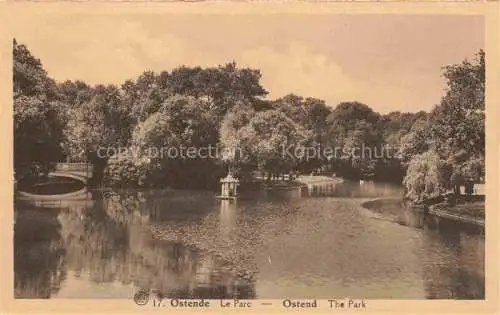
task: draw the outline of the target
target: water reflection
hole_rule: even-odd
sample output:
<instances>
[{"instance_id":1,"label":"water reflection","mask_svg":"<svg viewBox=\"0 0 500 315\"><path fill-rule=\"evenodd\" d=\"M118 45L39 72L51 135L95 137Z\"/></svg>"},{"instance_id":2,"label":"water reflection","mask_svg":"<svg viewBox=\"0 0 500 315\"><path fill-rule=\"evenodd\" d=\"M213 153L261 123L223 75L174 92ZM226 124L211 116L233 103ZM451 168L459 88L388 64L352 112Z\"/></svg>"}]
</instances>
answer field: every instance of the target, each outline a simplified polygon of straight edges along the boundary
<instances>
[{"instance_id":1,"label":"water reflection","mask_svg":"<svg viewBox=\"0 0 500 315\"><path fill-rule=\"evenodd\" d=\"M431 299L484 299L485 295L484 252L485 245L484 240L484 228L470 224L456 222L430 215L426 215L422 212L405 206L403 202L398 199L383 199L368 202L364 205L375 211L382 212L386 219L392 220L404 226L425 230L427 232L421 234L422 244L417 255L423 268L423 278L426 290L426 298Z\"/></svg>"},{"instance_id":2,"label":"water reflection","mask_svg":"<svg viewBox=\"0 0 500 315\"><path fill-rule=\"evenodd\" d=\"M419 256L427 261L421 261L424 268L424 281L426 286L427 298L438 299L484 299L485 295L484 268L484 240L453 229L441 229L439 233L430 233L426 234L423 240L426 248L429 249L425 256ZM446 256L446 260L442 259Z\"/></svg>"},{"instance_id":3,"label":"water reflection","mask_svg":"<svg viewBox=\"0 0 500 315\"><path fill-rule=\"evenodd\" d=\"M48 298L59 291L61 284L66 279L66 274L64 248L61 243L61 237L60 233L61 225L58 221L55 213L48 211L43 212L28 205L24 205L23 211L19 213L16 218L16 231L14 235L14 294L15 298ZM21 230L24 233L16 233Z\"/></svg>"},{"instance_id":4,"label":"water reflection","mask_svg":"<svg viewBox=\"0 0 500 315\"><path fill-rule=\"evenodd\" d=\"M19 298L80 297L107 297L130 298L139 288L156 292L162 297L205 298L278 298L282 296L293 298L328 298L344 296L374 298L484 298L484 235L479 232L448 225L404 208L399 199L401 189L396 186L349 182L345 183L249 194L238 201L216 200L211 192L175 191L121 191L93 192L91 202L73 204L58 208L44 209L16 203L17 215L15 231L15 296ZM367 198L392 196L392 202L367 210L360 206Z\"/></svg>"},{"instance_id":5,"label":"water reflection","mask_svg":"<svg viewBox=\"0 0 500 315\"><path fill-rule=\"evenodd\" d=\"M220 203L220 229L222 237L228 242L231 242L232 238L231 236L234 235L234 231L236 227L236 217L237 201L229 200L221 200Z\"/></svg>"},{"instance_id":6,"label":"water reflection","mask_svg":"<svg viewBox=\"0 0 500 315\"><path fill-rule=\"evenodd\" d=\"M403 197L403 190L401 186L389 183L380 183L372 181L345 181L343 182L324 183L318 184L312 184L300 187L300 195L306 197L306 196L313 197L340 197L363 198L371 198L393 196Z\"/></svg>"}]
</instances>

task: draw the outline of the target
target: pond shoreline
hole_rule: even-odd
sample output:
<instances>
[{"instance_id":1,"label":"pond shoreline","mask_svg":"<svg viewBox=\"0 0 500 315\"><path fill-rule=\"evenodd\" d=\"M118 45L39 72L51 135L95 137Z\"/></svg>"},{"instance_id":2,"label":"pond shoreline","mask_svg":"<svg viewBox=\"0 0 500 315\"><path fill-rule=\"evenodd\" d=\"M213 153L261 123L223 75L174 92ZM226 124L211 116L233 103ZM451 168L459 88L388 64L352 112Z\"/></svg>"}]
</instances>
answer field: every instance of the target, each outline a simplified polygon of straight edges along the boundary
<instances>
[{"instance_id":1,"label":"pond shoreline","mask_svg":"<svg viewBox=\"0 0 500 315\"><path fill-rule=\"evenodd\" d=\"M308 186L309 185L318 185L325 184L340 183L344 181L342 178L317 175L318 176L300 176L295 180L270 183L263 181L256 180L253 182L255 186L249 188L248 190L252 190L256 191L261 190L285 190ZM88 187L86 186L82 188L72 192L57 194L38 194L21 190L17 187L15 190L15 199L22 201L50 201L79 199L89 191L108 191L113 190L113 187ZM144 188L141 190L151 190L151 188ZM165 188L157 188L160 189L170 189L167 187ZM129 188L136 190L139 188Z\"/></svg>"},{"instance_id":2,"label":"pond shoreline","mask_svg":"<svg viewBox=\"0 0 500 315\"><path fill-rule=\"evenodd\" d=\"M16 284L18 298L32 296L32 292L49 292L52 298L102 298L107 296L106 286L113 280L113 292L120 298L129 296L131 279L136 287L158 290L166 297L180 295L187 298L197 294L218 298L223 291L223 298L277 298L277 290L288 290L290 295L303 296L315 290L328 288L319 298L328 298L328 292L334 292L336 296L352 296L352 289L337 286L339 278L368 279L371 287L389 288L380 293L361 287L356 296L376 298L388 297L423 299L432 294L445 298L451 295L466 298L481 298L483 282L482 271L482 236L457 237L462 231L451 226L452 232L435 237L433 222L425 222L432 231L401 223L400 216L390 221L383 215L371 216L372 211L362 209L359 205L378 196L398 197L401 188L346 180L343 184L325 184L326 195L302 188L243 196L241 202L217 202L212 191L166 190L119 190L92 194L88 201L65 201L60 205L36 207L16 201L15 224ZM393 197L395 207L381 207L384 212L401 213L400 201ZM459 276L469 285L463 289L451 281ZM66 278L47 278L47 274L66 273ZM460 251L449 251L449 243L465 248ZM402 280L394 286L386 283L395 277ZM426 257L437 257L442 265ZM276 279L275 273L281 273L284 278ZM447 268L459 262L450 273ZM446 223L438 228L447 229ZM323 178L313 178L317 183Z\"/></svg>"},{"instance_id":3,"label":"pond shoreline","mask_svg":"<svg viewBox=\"0 0 500 315\"><path fill-rule=\"evenodd\" d=\"M407 204L407 207L416 212L424 212L424 214L432 215L441 218L447 219L459 223L467 223L485 228L485 223L484 218L476 217L478 218L458 213L452 209L457 209L457 206L449 205L441 202L431 205L415 205ZM393 197L395 198L378 198L363 202L361 206L366 209L383 214L383 210L380 209L384 203L393 203L395 202L404 204L404 200L399 198ZM471 203L460 204L463 206L474 206L474 203L470 202Z\"/></svg>"},{"instance_id":4,"label":"pond shoreline","mask_svg":"<svg viewBox=\"0 0 500 315\"><path fill-rule=\"evenodd\" d=\"M282 181L274 183L259 182L259 189L275 190L286 189L291 189L300 187L304 187L310 185L318 185L325 184L340 183L344 181L342 178L336 177L320 176L322 175L315 176L311 176L307 175L307 176L301 175L303 176L298 176L295 180L287 181Z\"/></svg>"},{"instance_id":5,"label":"pond shoreline","mask_svg":"<svg viewBox=\"0 0 500 315\"><path fill-rule=\"evenodd\" d=\"M458 215L448 210L438 210L431 206L428 213L436 216L442 218L453 220L453 221L466 223L473 224L478 226L485 227L485 223L484 219L479 219L468 216L462 215Z\"/></svg>"},{"instance_id":6,"label":"pond shoreline","mask_svg":"<svg viewBox=\"0 0 500 315\"><path fill-rule=\"evenodd\" d=\"M62 179L57 176L50 175L46 178L38 178L38 180L25 182L20 185L16 184L14 188L14 197L16 200L40 203L41 202L50 202L66 200L78 200L87 195L88 187L82 182L72 179Z\"/></svg>"}]
</instances>

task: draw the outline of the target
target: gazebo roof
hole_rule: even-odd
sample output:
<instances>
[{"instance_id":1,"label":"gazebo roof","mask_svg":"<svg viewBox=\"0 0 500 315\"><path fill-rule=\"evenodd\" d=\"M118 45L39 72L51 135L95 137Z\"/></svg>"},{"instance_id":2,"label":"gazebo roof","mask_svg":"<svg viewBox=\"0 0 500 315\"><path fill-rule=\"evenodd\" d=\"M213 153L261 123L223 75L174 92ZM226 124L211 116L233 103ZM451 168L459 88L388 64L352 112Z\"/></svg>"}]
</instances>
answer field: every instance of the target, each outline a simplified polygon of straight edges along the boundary
<instances>
[{"instance_id":1,"label":"gazebo roof","mask_svg":"<svg viewBox=\"0 0 500 315\"><path fill-rule=\"evenodd\" d=\"M236 178L230 173L228 175L220 180L221 183L239 183L239 180Z\"/></svg>"}]
</instances>

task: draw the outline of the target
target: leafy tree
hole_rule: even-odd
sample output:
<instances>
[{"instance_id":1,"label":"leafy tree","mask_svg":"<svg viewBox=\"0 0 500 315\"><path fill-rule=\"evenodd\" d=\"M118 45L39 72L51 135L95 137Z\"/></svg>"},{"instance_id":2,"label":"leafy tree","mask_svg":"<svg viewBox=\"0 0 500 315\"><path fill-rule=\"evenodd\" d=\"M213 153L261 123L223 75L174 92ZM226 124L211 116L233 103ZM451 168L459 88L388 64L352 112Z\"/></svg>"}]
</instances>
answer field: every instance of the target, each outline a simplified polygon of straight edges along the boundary
<instances>
[{"instance_id":1,"label":"leafy tree","mask_svg":"<svg viewBox=\"0 0 500 315\"><path fill-rule=\"evenodd\" d=\"M327 118L331 111L324 101L316 98L305 98L293 94L289 94L277 100L272 102L273 107L277 110L281 111L304 129L311 133L316 144L325 146L327 145L326 136ZM309 172L320 167L328 161L322 156L316 156L318 157L300 161L298 168L299 168L301 172Z\"/></svg>"},{"instance_id":2,"label":"leafy tree","mask_svg":"<svg viewBox=\"0 0 500 315\"><path fill-rule=\"evenodd\" d=\"M99 85L92 87L81 81L56 82L48 76L40 61L31 55L27 47L14 41L13 51L14 113L14 160L16 175L29 173L32 165L37 165L46 173L54 163L65 156L90 161L94 166L96 180L100 181L109 158L112 163L106 171L106 181L115 185L149 185L159 182L188 187L213 182L222 168L220 159L151 157L151 150L171 148L205 147L235 149L242 154L221 156L249 172L256 167L276 175L298 169L307 170L324 165L327 161L320 158L310 160L284 154L283 149L317 145L330 146L341 152L332 162L344 170L344 176L365 177L371 175L381 177L392 172L399 174L405 167L409 167L405 182L409 185L412 198L427 198L446 186L436 179L438 170L464 182L474 182L484 177L485 144L484 139L484 109L485 63L484 52L480 51L474 60L444 67L442 72L448 87L440 103L431 112L378 114L367 105L357 102L342 102L332 111L322 100L290 94L273 101L261 99L268 93L260 84L261 74L258 69L238 68L235 62L208 68L180 66L169 73L146 71L135 80L127 80L120 87ZM400 160L374 156L374 150L386 145L399 149ZM130 156L116 151L121 148L137 149L137 155ZM429 173L422 178L412 173L420 169ZM160 169L161 177L152 174ZM435 161L436 153L440 159L439 163Z\"/></svg>"},{"instance_id":3,"label":"leafy tree","mask_svg":"<svg viewBox=\"0 0 500 315\"><path fill-rule=\"evenodd\" d=\"M268 93L260 84L261 72L258 70L247 68L237 68L237 64L233 62L214 68L209 68L203 69L199 67L192 68L182 67L175 69L168 75L163 74L161 85L169 89L171 95L179 94L201 98L207 101L215 112L220 120L230 108L239 101L248 102L258 102L258 97L264 96Z\"/></svg>"},{"instance_id":4,"label":"leafy tree","mask_svg":"<svg viewBox=\"0 0 500 315\"><path fill-rule=\"evenodd\" d=\"M128 80L123 84L122 83L121 89L123 92L123 101L127 107L131 108L131 117L135 119L135 123L144 121L150 115L158 111L163 101L170 96L170 92L161 86L160 83L161 76L151 71L145 71L136 81Z\"/></svg>"},{"instance_id":5,"label":"leafy tree","mask_svg":"<svg viewBox=\"0 0 500 315\"><path fill-rule=\"evenodd\" d=\"M484 157L485 151L485 115L484 111L485 67L485 56L483 51L480 51L473 63L466 60L457 65L446 66L443 74L447 81L448 88L445 95L442 100L441 104L435 107L430 115L431 119L431 137L434 142L435 149L444 157L449 157L454 155L467 153L469 158L477 158Z\"/></svg>"},{"instance_id":6,"label":"leafy tree","mask_svg":"<svg viewBox=\"0 0 500 315\"><path fill-rule=\"evenodd\" d=\"M225 116L221 124L220 131L220 142L222 146L225 150L238 150L241 145L240 140L241 140L238 136L238 131L242 128L247 125L256 113L252 106L244 103L240 103L232 108ZM237 158L235 155L233 158Z\"/></svg>"},{"instance_id":7,"label":"leafy tree","mask_svg":"<svg viewBox=\"0 0 500 315\"><path fill-rule=\"evenodd\" d=\"M166 175L163 171L159 159L152 159L149 157L144 155L140 155L138 148L128 148L126 152L121 152L111 157L105 170L104 179L105 183L110 186L117 187L160 187L166 184ZM132 154L135 152L139 154L136 155Z\"/></svg>"},{"instance_id":8,"label":"leafy tree","mask_svg":"<svg viewBox=\"0 0 500 315\"><path fill-rule=\"evenodd\" d=\"M295 149L299 153L301 148L305 148L311 143L312 137L310 133L280 111L272 110L265 111L257 112L244 127L240 128L237 133L238 140L241 145L241 152L247 160L252 161L261 169L273 174L277 175L294 170L301 156L295 153Z\"/></svg>"},{"instance_id":9,"label":"leafy tree","mask_svg":"<svg viewBox=\"0 0 500 315\"><path fill-rule=\"evenodd\" d=\"M49 172L62 155L61 143L64 139L62 131L66 120L66 107L64 103L60 103L55 81L48 77L39 59L35 58L25 45L19 45L15 39L13 45L13 79L14 101L14 167L16 180L28 175L35 175Z\"/></svg>"},{"instance_id":10,"label":"leafy tree","mask_svg":"<svg viewBox=\"0 0 500 315\"><path fill-rule=\"evenodd\" d=\"M331 112L323 100L312 98L305 98L292 94L290 94L273 102L274 108L281 111L290 118L304 128L314 133L317 141L321 141L322 136L327 124L327 117Z\"/></svg>"},{"instance_id":11,"label":"leafy tree","mask_svg":"<svg viewBox=\"0 0 500 315\"><path fill-rule=\"evenodd\" d=\"M336 163L340 164L339 170L344 176L353 177L367 176L372 175L375 164L373 158L376 148L380 147L383 143L380 130L379 129L380 115L372 110L369 106L358 102L345 102L338 105L327 118L328 126L328 136L327 140L330 146L336 148L336 152L343 152L340 156L335 156Z\"/></svg>"},{"instance_id":12,"label":"leafy tree","mask_svg":"<svg viewBox=\"0 0 500 315\"><path fill-rule=\"evenodd\" d=\"M141 153L151 158L152 163L161 163L163 172L165 173L167 182L173 186L189 187L210 185L215 179L215 175L218 171L217 160L215 160L215 152L209 152L211 147L215 150L218 138L217 122L206 101L192 97L178 95L168 98L162 105L158 112L151 115L143 122L137 125L133 133L132 144L141 150ZM202 148L203 152L198 153L197 149ZM194 152L189 154L188 149Z\"/></svg>"},{"instance_id":13,"label":"leafy tree","mask_svg":"<svg viewBox=\"0 0 500 315\"><path fill-rule=\"evenodd\" d=\"M72 109L69 122L65 132L68 139L67 146L67 151L75 158L86 160L92 164L94 168L94 180L98 183L102 182L103 173L106 165L109 158L120 149L127 146L131 137L132 127L132 120L130 116L130 110L122 102L120 92L117 87L112 85L106 86L100 86L94 87L90 101L84 103L77 108Z\"/></svg>"},{"instance_id":14,"label":"leafy tree","mask_svg":"<svg viewBox=\"0 0 500 315\"><path fill-rule=\"evenodd\" d=\"M29 175L47 174L53 168L55 163L62 158L62 151L61 144L64 139L63 131L64 113L60 112L61 105L57 102L44 102L36 97L19 96L14 99L14 167L16 174L16 178L20 179L24 176Z\"/></svg>"},{"instance_id":15,"label":"leafy tree","mask_svg":"<svg viewBox=\"0 0 500 315\"><path fill-rule=\"evenodd\" d=\"M396 111L381 116L375 128L375 132L380 136L379 140L383 146L379 146L383 151L384 155L378 156L376 160L372 160L365 164L366 170L361 172L372 172L377 180L393 181L399 183L401 183L406 173L407 164L414 155L425 152L428 149L426 145L426 137L422 136L419 126L427 121L427 113L423 111L415 113L402 112ZM423 141L421 147L416 143L419 141Z\"/></svg>"},{"instance_id":16,"label":"leafy tree","mask_svg":"<svg viewBox=\"0 0 500 315\"><path fill-rule=\"evenodd\" d=\"M374 128L379 121L380 115L376 113L367 105L357 102L345 102L338 105L327 118L329 132L328 135L331 144L336 145L343 146L343 145L347 138L349 133L351 133L357 129L357 127L363 126L371 128ZM375 134L375 132L370 132L370 134ZM371 141L376 139L366 139Z\"/></svg>"},{"instance_id":17,"label":"leafy tree","mask_svg":"<svg viewBox=\"0 0 500 315\"><path fill-rule=\"evenodd\" d=\"M485 85L485 53L481 50L472 62L467 60L459 64L444 67L443 75L447 81L447 90L439 105L435 106L428 116L428 122L415 124L410 133L403 137L401 144L401 150L402 158L407 161L414 157L410 162L410 166L417 163L423 152L429 149L434 160L437 153L441 164L449 165L451 170L444 177L446 183L440 186L445 187L453 186L456 193L460 192L459 187L462 183L468 185L484 177L485 135L484 91ZM413 199L426 197L426 190L413 190ZM409 168L407 178L414 178ZM412 181L405 179L405 183L415 185Z\"/></svg>"},{"instance_id":18,"label":"leafy tree","mask_svg":"<svg viewBox=\"0 0 500 315\"><path fill-rule=\"evenodd\" d=\"M424 153L430 149L429 136L429 121L419 120L414 123L415 124L411 127L410 131L401 138L399 148L399 152L401 160L405 163L407 163L416 155Z\"/></svg>"},{"instance_id":19,"label":"leafy tree","mask_svg":"<svg viewBox=\"0 0 500 315\"><path fill-rule=\"evenodd\" d=\"M427 152L417 155L410 161L406 176L403 182L407 190L406 197L412 201L419 202L438 196L448 188L449 174L448 166L442 161L437 153L433 151L427 151Z\"/></svg>"},{"instance_id":20,"label":"leafy tree","mask_svg":"<svg viewBox=\"0 0 500 315\"><path fill-rule=\"evenodd\" d=\"M90 101L92 91L91 87L84 82L78 80L73 82L68 80L64 82L57 84L57 88L60 95L61 100L69 106L72 107L79 107L82 103Z\"/></svg>"},{"instance_id":21,"label":"leafy tree","mask_svg":"<svg viewBox=\"0 0 500 315\"><path fill-rule=\"evenodd\" d=\"M41 99L50 101L58 99L58 96L56 84L54 80L48 77L47 73L43 67L41 61L33 56L26 46L22 44L18 44L14 38L13 45L13 83L14 97L23 96L37 97Z\"/></svg>"},{"instance_id":22,"label":"leafy tree","mask_svg":"<svg viewBox=\"0 0 500 315\"><path fill-rule=\"evenodd\" d=\"M165 113L157 112L148 117L145 121L137 125L134 131L132 143L142 150L146 151L151 148L158 148L171 146L175 147L179 147L181 143L181 139L172 129L171 125L171 120Z\"/></svg>"},{"instance_id":23,"label":"leafy tree","mask_svg":"<svg viewBox=\"0 0 500 315\"><path fill-rule=\"evenodd\" d=\"M222 160L228 164L233 172L242 180L250 180L251 176L251 172L256 166L249 157L251 156L242 154L242 145L241 140L238 135L239 130L248 124L255 114L256 112L250 104L240 102L228 111L221 123L219 134L220 147L222 150Z\"/></svg>"},{"instance_id":24,"label":"leafy tree","mask_svg":"<svg viewBox=\"0 0 500 315\"><path fill-rule=\"evenodd\" d=\"M331 110L324 101L319 99L309 97L304 100L304 106L306 109L306 121L304 125L307 129L314 131L316 141L322 142L325 135L325 130L327 126L327 118L331 112Z\"/></svg>"},{"instance_id":25,"label":"leafy tree","mask_svg":"<svg viewBox=\"0 0 500 315\"><path fill-rule=\"evenodd\" d=\"M344 140L341 159L348 162L348 165L353 168L352 172L358 176L373 175L375 165L376 153L375 149L379 144L379 136L374 126L364 120L359 120L351 131L349 130Z\"/></svg>"},{"instance_id":26,"label":"leafy tree","mask_svg":"<svg viewBox=\"0 0 500 315\"><path fill-rule=\"evenodd\" d=\"M380 123L382 135L384 142L394 148L399 148L401 139L407 134L409 133L417 121L425 121L427 118L427 112L421 111L414 113L403 112L395 111L382 116Z\"/></svg>"}]
</instances>

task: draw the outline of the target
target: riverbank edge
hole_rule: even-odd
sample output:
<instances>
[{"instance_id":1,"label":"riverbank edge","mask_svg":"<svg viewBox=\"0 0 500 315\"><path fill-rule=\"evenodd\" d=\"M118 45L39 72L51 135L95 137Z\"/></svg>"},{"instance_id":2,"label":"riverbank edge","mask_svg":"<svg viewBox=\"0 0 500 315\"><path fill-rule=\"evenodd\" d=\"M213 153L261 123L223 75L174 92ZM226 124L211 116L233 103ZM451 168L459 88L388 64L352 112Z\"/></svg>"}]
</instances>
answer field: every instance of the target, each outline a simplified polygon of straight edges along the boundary
<instances>
[{"instance_id":1,"label":"riverbank edge","mask_svg":"<svg viewBox=\"0 0 500 315\"><path fill-rule=\"evenodd\" d=\"M440 210L436 209L435 205L432 205L428 207L428 213L432 215L434 215L438 217L447 219L452 220L456 222L472 224L478 226L485 228L485 221L484 219L480 219L469 216L463 215L461 214L459 215L448 210Z\"/></svg>"},{"instance_id":2,"label":"riverbank edge","mask_svg":"<svg viewBox=\"0 0 500 315\"><path fill-rule=\"evenodd\" d=\"M75 199L75 197L80 197L88 192L88 189L89 188L85 187L81 189L74 192L63 194L44 195L38 194L34 194L21 191L17 191L16 194L16 199L21 200L42 200L46 201L59 200L64 200Z\"/></svg>"},{"instance_id":3,"label":"riverbank edge","mask_svg":"<svg viewBox=\"0 0 500 315\"><path fill-rule=\"evenodd\" d=\"M14 199L21 201L46 201L50 202L53 201L81 199L82 196L87 194L89 188L86 181L76 180L84 186L77 190L69 192L64 193L52 194L42 194L29 192L22 190L18 186L18 182L16 179L14 182ZM60 177L53 172L48 174L48 179ZM35 187L41 185L50 184L52 183L49 181L39 183L32 185Z\"/></svg>"},{"instance_id":4,"label":"riverbank edge","mask_svg":"<svg viewBox=\"0 0 500 315\"><path fill-rule=\"evenodd\" d=\"M260 189L271 190L284 190L298 188L302 187L306 187L310 185L316 185L327 184L342 183L344 180L338 177L332 177L324 176L318 175L320 176L300 176L293 180L289 182L273 183L270 184L265 182L261 182L259 186Z\"/></svg>"},{"instance_id":5,"label":"riverbank edge","mask_svg":"<svg viewBox=\"0 0 500 315\"><path fill-rule=\"evenodd\" d=\"M309 185L316 185L338 183L342 183L344 180L338 177L332 177L317 175L315 176L300 176L296 179L289 182L270 184L263 182L259 183L258 189L273 190L285 190L303 187L307 187ZM84 195L90 190L98 190L103 191L112 190L112 187L102 187L99 189L89 189L89 187L86 187L74 192L63 194L45 195L29 193L16 189L15 194L15 199L22 201L48 201L67 200L78 199L83 195Z\"/></svg>"},{"instance_id":6,"label":"riverbank edge","mask_svg":"<svg viewBox=\"0 0 500 315\"><path fill-rule=\"evenodd\" d=\"M463 215L459 215L448 210L439 210L434 207L440 204L431 205L411 204L407 205L414 211L423 212L427 214L433 215L437 217L446 219L451 220L455 222L471 224L485 228L485 220L476 218L469 216ZM384 198L377 198L366 201L360 204L362 207L372 211L372 204L381 201L399 201L404 202L404 200L396 197L388 197ZM454 206L447 206L450 207Z\"/></svg>"}]
</instances>

